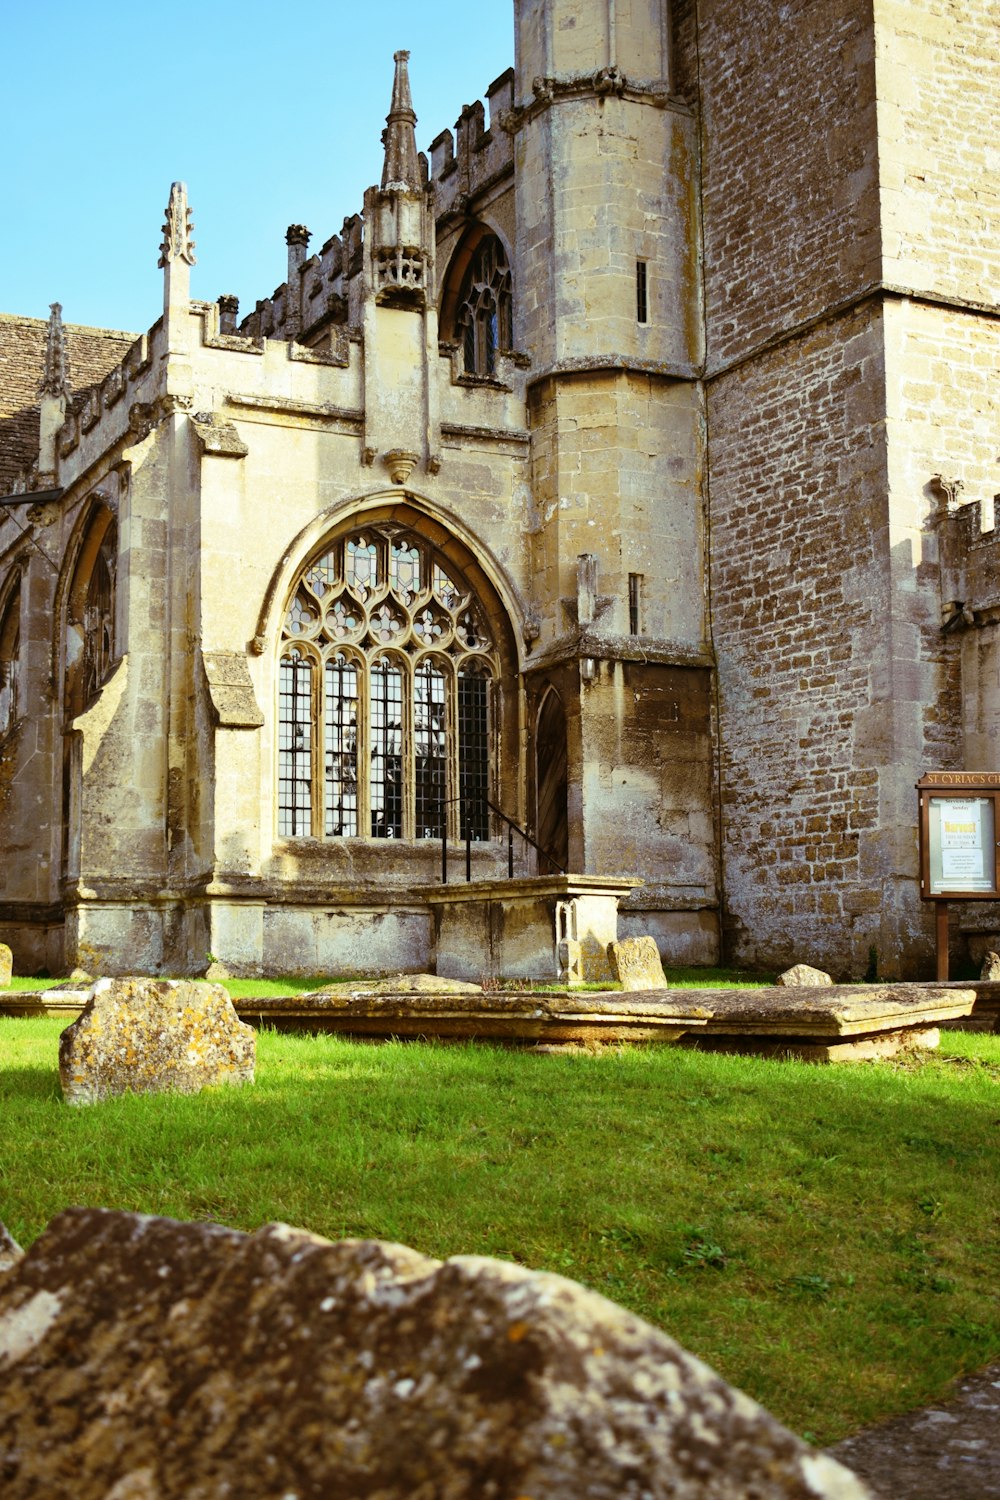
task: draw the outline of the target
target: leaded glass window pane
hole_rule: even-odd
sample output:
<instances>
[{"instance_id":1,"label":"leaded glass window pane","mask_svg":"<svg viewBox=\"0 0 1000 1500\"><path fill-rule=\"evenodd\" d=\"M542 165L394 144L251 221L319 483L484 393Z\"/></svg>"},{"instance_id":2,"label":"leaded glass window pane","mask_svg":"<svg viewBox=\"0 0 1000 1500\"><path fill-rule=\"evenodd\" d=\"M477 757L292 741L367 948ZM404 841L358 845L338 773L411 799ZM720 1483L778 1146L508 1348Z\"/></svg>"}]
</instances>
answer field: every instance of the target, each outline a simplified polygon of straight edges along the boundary
<instances>
[{"instance_id":1,"label":"leaded glass window pane","mask_svg":"<svg viewBox=\"0 0 1000 1500\"><path fill-rule=\"evenodd\" d=\"M421 586L420 551L415 544L394 540L390 547L390 588L407 602L411 596L419 591Z\"/></svg>"},{"instance_id":2,"label":"leaded glass window pane","mask_svg":"<svg viewBox=\"0 0 1000 1500\"><path fill-rule=\"evenodd\" d=\"M358 834L357 745L358 705L358 667L339 654L325 665L324 736L325 740L324 833L329 837L352 837Z\"/></svg>"},{"instance_id":3,"label":"leaded glass window pane","mask_svg":"<svg viewBox=\"0 0 1000 1500\"><path fill-rule=\"evenodd\" d=\"M488 787L487 686L494 662L491 632L476 597L440 553L417 533L389 524L368 526L330 547L300 573L285 615L283 652L279 665L279 832L283 837L351 838L362 834L379 838L440 837L448 826L455 832L460 818L454 809L461 790L482 800ZM474 837L488 837L488 819L481 809L474 812ZM470 671L473 654L485 677Z\"/></svg>"},{"instance_id":4,"label":"leaded glass window pane","mask_svg":"<svg viewBox=\"0 0 1000 1500\"><path fill-rule=\"evenodd\" d=\"M462 343L464 367L467 374L489 376L494 374L497 351L511 348L511 277L502 245L495 236L487 236L477 250L464 283L455 327Z\"/></svg>"},{"instance_id":5,"label":"leaded glass window pane","mask_svg":"<svg viewBox=\"0 0 1000 1500\"><path fill-rule=\"evenodd\" d=\"M348 540L346 547L346 580L348 584L361 599L365 598L367 593L377 588L380 582L378 548L376 542L369 537L361 536Z\"/></svg>"},{"instance_id":6,"label":"leaded glass window pane","mask_svg":"<svg viewBox=\"0 0 1000 1500\"><path fill-rule=\"evenodd\" d=\"M311 565L304 575L306 583L310 586L316 595L321 598L333 589L337 581L338 574L337 559L334 551L330 551L319 558Z\"/></svg>"},{"instance_id":7,"label":"leaded glass window pane","mask_svg":"<svg viewBox=\"0 0 1000 1500\"><path fill-rule=\"evenodd\" d=\"M414 675L415 832L418 838L440 838L445 826L446 771L447 759L446 720L446 680L443 671L433 660L424 660Z\"/></svg>"},{"instance_id":8,"label":"leaded glass window pane","mask_svg":"<svg viewBox=\"0 0 1000 1500\"><path fill-rule=\"evenodd\" d=\"M311 835L312 791L312 663L297 650L292 650L281 659L279 675L279 833L286 837Z\"/></svg>"},{"instance_id":9,"label":"leaded glass window pane","mask_svg":"<svg viewBox=\"0 0 1000 1500\"><path fill-rule=\"evenodd\" d=\"M402 670L384 660L374 662L370 672L370 786L371 832L373 837L397 838L402 836L402 737L403 693Z\"/></svg>"},{"instance_id":10,"label":"leaded glass window pane","mask_svg":"<svg viewBox=\"0 0 1000 1500\"><path fill-rule=\"evenodd\" d=\"M468 826L474 839L483 840L489 837L489 814L487 804L489 789L489 679L485 674L463 671L458 674L458 735L459 791L462 802L462 831Z\"/></svg>"}]
</instances>

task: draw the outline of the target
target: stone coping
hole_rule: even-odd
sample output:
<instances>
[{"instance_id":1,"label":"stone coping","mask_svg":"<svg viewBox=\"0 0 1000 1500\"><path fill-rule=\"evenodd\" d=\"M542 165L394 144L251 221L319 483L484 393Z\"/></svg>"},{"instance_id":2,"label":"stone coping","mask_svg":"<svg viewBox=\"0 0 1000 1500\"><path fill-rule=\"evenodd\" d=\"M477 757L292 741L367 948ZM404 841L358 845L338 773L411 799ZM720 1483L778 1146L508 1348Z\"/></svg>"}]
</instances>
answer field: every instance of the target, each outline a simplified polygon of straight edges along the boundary
<instances>
[{"instance_id":1,"label":"stone coping","mask_svg":"<svg viewBox=\"0 0 1000 1500\"><path fill-rule=\"evenodd\" d=\"M432 905L460 902L478 902L501 899L507 902L554 898L565 899L581 896L626 896L645 883L640 879L622 877L616 878L570 874L505 879L464 881L457 880L422 891L422 899Z\"/></svg>"}]
</instances>

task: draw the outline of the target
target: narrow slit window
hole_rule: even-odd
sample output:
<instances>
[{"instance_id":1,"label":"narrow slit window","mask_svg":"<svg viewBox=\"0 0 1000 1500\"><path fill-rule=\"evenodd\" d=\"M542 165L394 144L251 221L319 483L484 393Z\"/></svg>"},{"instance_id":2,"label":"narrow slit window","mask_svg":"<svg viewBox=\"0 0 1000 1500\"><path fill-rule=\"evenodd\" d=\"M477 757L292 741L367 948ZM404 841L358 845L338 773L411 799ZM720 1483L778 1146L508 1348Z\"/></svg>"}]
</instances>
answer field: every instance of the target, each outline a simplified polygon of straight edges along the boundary
<instances>
[{"instance_id":1,"label":"narrow slit window","mask_svg":"<svg viewBox=\"0 0 1000 1500\"><path fill-rule=\"evenodd\" d=\"M636 635L641 634L641 615L643 574L630 573L628 583L629 623L629 634Z\"/></svg>"},{"instance_id":2,"label":"narrow slit window","mask_svg":"<svg viewBox=\"0 0 1000 1500\"><path fill-rule=\"evenodd\" d=\"M636 297L637 319L639 324L644 325L648 323L648 285L647 262L641 259L636 261Z\"/></svg>"}]
</instances>

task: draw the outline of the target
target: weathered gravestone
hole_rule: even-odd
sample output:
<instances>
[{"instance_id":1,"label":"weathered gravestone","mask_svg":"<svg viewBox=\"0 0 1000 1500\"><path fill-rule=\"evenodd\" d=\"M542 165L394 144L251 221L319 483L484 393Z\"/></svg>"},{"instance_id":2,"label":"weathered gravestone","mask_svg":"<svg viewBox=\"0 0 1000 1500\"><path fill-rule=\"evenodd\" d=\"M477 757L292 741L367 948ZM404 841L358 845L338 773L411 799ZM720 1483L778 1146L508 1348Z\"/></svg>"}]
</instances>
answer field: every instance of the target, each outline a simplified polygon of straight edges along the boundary
<instances>
[{"instance_id":1,"label":"weathered gravestone","mask_svg":"<svg viewBox=\"0 0 1000 1500\"><path fill-rule=\"evenodd\" d=\"M777 979L777 984L783 987L820 987L831 986L833 982L830 974L806 964L799 963L780 974Z\"/></svg>"},{"instance_id":2,"label":"weathered gravestone","mask_svg":"<svg viewBox=\"0 0 1000 1500\"><path fill-rule=\"evenodd\" d=\"M60 1080L66 1101L77 1106L127 1092L195 1092L215 1084L253 1082L256 1040L253 1028L239 1021L227 992L220 986L197 982L138 978L98 979L79 1018L61 1034L59 1057Z\"/></svg>"},{"instance_id":3,"label":"weathered gravestone","mask_svg":"<svg viewBox=\"0 0 1000 1500\"><path fill-rule=\"evenodd\" d=\"M23 1253L18 1245L4 1225L0 1221L0 1274L9 1269L20 1259Z\"/></svg>"},{"instance_id":4,"label":"weathered gravestone","mask_svg":"<svg viewBox=\"0 0 1000 1500\"><path fill-rule=\"evenodd\" d=\"M1000 981L1000 956L994 950L987 950L984 956L979 979L983 981Z\"/></svg>"},{"instance_id":5,"label":"weathered gravestone","mask_svg":"<svg viewBox=\"0 0 1000 1500\"><path fill-rule=\"evenodd\" d=\"M355 1500L514 1500L641 1500L862 1500L869 1491L845 1469L813 1450L661 1332L571 1281L478 1256L434 1261L402 1246L372 1241L327 1242L278 1224L248 1235L217 1226L74 1208L58 1216L13 1270L0 1278L0 1434L5 1500L69 1493L76 1499L340 1495Z\"/></svg>"},{"instance_id":6,"label":"weathered gravestone","mask_svg":"<svg viewBox=\"0 0 1000 1500\"><path fill-rule=\"evenodd\" d=\"M13 970L13 963L12 950L6 944L0 943L0 988L8 988L11 982Z\"/></svg>"},{"instance_id":7,"label":"weathered gravestone","mask_svg":"<svg viewBox=\"0 0 1000 1500\"><path fill-rule=\"evenodd\" d=\"M640 991L666 988L666 980L656 942L650 935L613 941L607 946L612 973L618 980L625 991Z\"/></svg>"}]
</instances>

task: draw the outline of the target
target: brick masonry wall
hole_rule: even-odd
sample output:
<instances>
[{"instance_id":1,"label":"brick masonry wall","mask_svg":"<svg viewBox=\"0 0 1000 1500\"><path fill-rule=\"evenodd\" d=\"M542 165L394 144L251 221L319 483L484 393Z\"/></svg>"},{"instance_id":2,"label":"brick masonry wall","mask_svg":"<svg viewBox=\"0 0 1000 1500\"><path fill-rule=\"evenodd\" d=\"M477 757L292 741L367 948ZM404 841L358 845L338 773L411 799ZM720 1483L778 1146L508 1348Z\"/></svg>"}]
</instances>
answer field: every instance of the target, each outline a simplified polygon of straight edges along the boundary
<instances>
[{"instance_id":1,"label":"brick masonry wall","mask_svg":"<svg viewBox=\"0 0 1000 1500\"><path fill-rule=\"evenodd\" d=\"M699 49L702 102L704 252L708 358L710 370L748 353L767 339L844 301L878 280L880 268L875 101L874 45L870 0L738 0L704 0L700 7Z\"/></svg>"},{"instance_id":2,"label":"brick masonry wall","mask_svg":"<svg viewBox=\"0 0 1000 1500\"><path fill-rule=\"evenodd\" d=\"M7 490L20 471L33 463L38 451L38 388L44 364L48 323L44 320L0 314L0 492ZM132 334L65 324L72 406L78 410L93 386L100 383L123 358L136 337Z\"/></svg>"},{"instance_id":3,"label":"brick masonry wall","mask_svg":"<svg viewBox=\"0 0 1000 1500\"><path fill-rule=\"evenodd\" d=\"M878 667L890 657L891 637L887 594L889 541L885 497L882 328L876 305L830 322L713 382L708 387L713 624L718 663L721 724L720 788L729 952L739 961L779 964L796 959L818 962L843 977L865 971L869 945L884 946L880 912L892 863L880 833L880 769L888 752L872 702L891 693L891 683Z\"/></svg>"},{"instance_id":4,"label":"brick masonry wall","mask_svg":"<svg viewBox=\"0 0 1000 1500\"><path fill-rule=\"evenodd\" d=\"M1000 88L1000 12L989 0L875 0L880 192L882 201L884 276L888 282L944 296L995 304L1000 294L1000 152L996 140L996 114Z\"/></svg>"}]
</instances>

